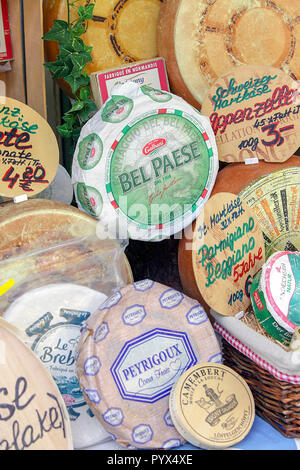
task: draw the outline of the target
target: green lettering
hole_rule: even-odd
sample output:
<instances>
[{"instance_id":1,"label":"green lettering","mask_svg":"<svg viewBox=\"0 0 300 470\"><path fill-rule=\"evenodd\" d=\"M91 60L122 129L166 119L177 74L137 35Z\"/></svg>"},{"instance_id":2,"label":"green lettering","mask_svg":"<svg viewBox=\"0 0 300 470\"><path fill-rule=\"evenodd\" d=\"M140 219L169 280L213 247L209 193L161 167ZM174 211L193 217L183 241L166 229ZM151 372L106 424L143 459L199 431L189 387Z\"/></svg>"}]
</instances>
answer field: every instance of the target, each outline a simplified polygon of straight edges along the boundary
<instances>
[{"instance_id":1,"label":"green lettering","mask_svg":"<svg viewBox=\"0 0 300 470\"><path fill-rule=\"evenodd\" d=\"M161 168L162 164L162 160L158 157L154 158L151 162L154 170L155 176L155 177L159 177L160 175L158 170Z\"/></svg>"},{"instance_id":2,"label":"green lettering","mask_svg":"<svg viewBox=\"0 0 300 470\"><path fill-rule=\"evenodd\" d=\"M174 169L174 166L169 159L167 155L165 155L163 156L164 162L164 174L169 172L169 171Z\"/></svg>"},{"instance_id":3,"label":"green lettering","mask_svg":"<svg viewBox=\"0 0 300 470\"><path fill-rule=\"evenodd\" d=\"M132 180L133 186L136 187L140 185L141 185L141 181L139 181L140 176L139 171L140 170L136 169L134 171L133 169L130 173Z\"/></svg>"},{"instance_id":4,"label":"green lettering","mask_svg":"<svg viewBox=\"0 0 300 470\"><path fill-rule=\"evenodd\" d=\"M123 194L127 193L126 192L130 191L132 187L132 183L130 182L130 178L128 173L124 173L118 176L120 184L121 184Z\"/></svg>"},{"instance_id":5,"label":"green lettering","mask_svg":"<svg viewBox=\"0 0 300 470\"><path fill-rule=\"evenodd\" d=\"M191 148L194 159L196 159L200 157L202 155L199 152L198 143L199 142L195 141L190 144L190 148Z\"/></svg>"}]
</instances>

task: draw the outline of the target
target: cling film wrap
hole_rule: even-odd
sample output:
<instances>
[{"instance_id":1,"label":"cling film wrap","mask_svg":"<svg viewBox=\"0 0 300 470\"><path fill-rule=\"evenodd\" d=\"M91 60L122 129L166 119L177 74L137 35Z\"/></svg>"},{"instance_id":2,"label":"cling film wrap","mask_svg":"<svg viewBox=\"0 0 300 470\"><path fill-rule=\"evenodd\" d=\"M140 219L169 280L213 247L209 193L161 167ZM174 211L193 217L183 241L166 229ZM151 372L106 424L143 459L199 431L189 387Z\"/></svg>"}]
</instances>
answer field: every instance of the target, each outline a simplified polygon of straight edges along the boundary
<instances>
[{"instance_id":1,"label":"cling film wrap","mask_svg":"<svg viewBox=\"0 0 300 470\"><path fill-rule=\"evenodd\" d=\"M71 423L73 443L75 448L83 448L111 440L111 436L96 419L86 403L76 376L75 361L77 346L81 331L89 317L98 309L109 296L129 282L129 268L124 252L126 244L115 241L101 240L94 235L65 241L60 244L45 247L42 237L36 242L35 246L44 247L31 251L21 252L17 249L9 251L6 257L3 251L0 266L0 284L1 288L0 311L4 320L19 330L22 339L34 352L51 374L58 386L68 410Z\"/></svg>"},{"instance_id":2,"label":"cling film wrap","mask_svg":"<svg viewBox=\"0 0 300 470\"><path fill-rule=\"evenodd\" d=\"M126 82L113 88L111 97L93 117L83 127L74 153L72 172L72 182L77 203L80 208L106 225L110 225L110 230L117 233L118 238L128 237L133 239L154 241L164 239L181 230L194 220L209 197L218 171L218 154L214 135L208 118L202 115L178 96L145 85L141 87L132 82Z\"/></svg>"}]
</instances>

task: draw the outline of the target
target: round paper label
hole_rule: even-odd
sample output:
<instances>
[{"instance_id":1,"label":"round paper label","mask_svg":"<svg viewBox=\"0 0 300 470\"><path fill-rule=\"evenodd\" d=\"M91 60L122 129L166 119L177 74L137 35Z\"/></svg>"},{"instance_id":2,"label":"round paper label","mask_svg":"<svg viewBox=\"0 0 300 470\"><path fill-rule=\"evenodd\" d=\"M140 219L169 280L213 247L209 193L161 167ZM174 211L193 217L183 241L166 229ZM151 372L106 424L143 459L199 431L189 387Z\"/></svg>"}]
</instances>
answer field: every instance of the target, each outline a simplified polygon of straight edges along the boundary
<instances>
[{"instance_id":1,"label":"round paper label","mask_svg":"<svg viewBox=\"0 0 300 470\"><path fill-rule=\"evenodd\" d=\"M170 397L170 413L175 426L187 441L199 447L211 449L222 449L230 447L243 439L249 432L253 424L255 413L255 408L253 396L245 380L233 370L226 366L218 364L204 363L192 367L182 375L173 388Z\"/></svg>"},{"instance_id":2,"label":"round paper label","mask_svg":"<svg viewBox=\"0 0 300 470\"><path fill-rule=\"evenodd\" d=\"M193 269L198 288L206 303L218 313L226 315L234 315L242 311L250 305L250 286L253 275L262 267L265 259L264 242L262 233L254 213L240 197L229 193L218 193L210 199L196 221L193 242Z\"/></svg>"},{"instance_id":3,"label":"round paper label","mask_svg":"<svg viewBox=\"0 0 300 470\"><path fill-rule=\"evenodd\" d=\"M296 152L300 145L300 84L279 69L273 67L252 65L244 65L234 68L229 72L217 79L203 102L202 113L209 116L216 138L219 154L219 159L226 162L233 162L244 161L250 158L255 158L271 162L278 162L287 160Z\"/></svg>"},{"instance_id":4,"label":"round paper label","mask_svg":"<svg viewBox=\"0 0 300 470\"><path fill-rule=\"evenodd\" d=\"M59 149L55 135L46 120L31 108L20 102L10 98L4 97L0 97L0 195L11 198L25 194L29 197L39 193L49 186L57 173L59 162Z\"/></svg>"}]
</instances>

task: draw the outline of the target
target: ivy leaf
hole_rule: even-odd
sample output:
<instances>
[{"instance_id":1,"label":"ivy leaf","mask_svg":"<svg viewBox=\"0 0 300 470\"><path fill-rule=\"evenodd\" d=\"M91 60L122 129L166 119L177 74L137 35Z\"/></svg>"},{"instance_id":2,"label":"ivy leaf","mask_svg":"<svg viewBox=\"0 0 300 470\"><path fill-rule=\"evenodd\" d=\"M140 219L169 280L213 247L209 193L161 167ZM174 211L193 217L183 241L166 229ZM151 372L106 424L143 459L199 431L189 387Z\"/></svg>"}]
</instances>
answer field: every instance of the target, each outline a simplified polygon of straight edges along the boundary
<instances>
[{"instance_id":1,"label":"ivy leaf","mask_svg":"<svg viewBox=\"0 0 300 470\"><path fill-rule=\"evenodd\" d=\"M87 6L79 6L78 10L78 14L79 16L83 21L90 20L93 18L93 12L95 4L91 4Z\"/></svg>"},{"instance_id":2,"label":"ivy leaf","mask_svg":"<svg viewBox=\"0 0 300 470\"><path fill-rule=\"evenodd\" d=\"M70 34L69 27L68 23L62 20L54 20L52 29L45 34L42 39L49 41L56 41L60 44L62 44L68 41L70 37Z\"/></svg>"},{"instance_id":3,"label":"ivy leaf","mask_svg":"<svg viewBox=\"0 0 300 470\"><path fill-rule=\"evenodd\" d=\"M70 74L63 79L71 86L72 92L75 95L78 90L81 86L85 86L89 83L89 79L87 78L83 75L75 75L72 73Z\"/></svg>"},{"instance_id":4,"label":"ivy leaf","mask_svg":"<svg viewBox=\"0 0 300 470\"><path fill-rule=\"evenodd\" d=\"M82 71L85 67L92 59L90 54L83 52L75 52L70 56L72 63L73 63L77 70Z\"/></svg>"},{"instance_id":5,"label":"ivy leaf","mask_svg":"<svg viewBox=\"0 0 300 470\"><path fill-rule=\"evenodd\" d=\"M91 114L97 111L97 107L94 101L90 100L86 100L82 103L84 103L84 107L80 110L78 114L81 121L84 122L85 122L90 118Z\"/></svg>"},{"instance_id":6,"label":"ivy leaf","mask_svg":"<svg viewBox=\"0 0 300 470\"><path fill-rule=\"evenodd\" d=\"M89 98L91 94L90 88L87 86L82 88L81 87L79 95L80 99L84 101L89 99Z\"/></svg>"},{"instance_id":7,"label":"ivy leaf","mask_svg":"<svg viewBox=\"0 0 300 470\"><path fill-rule=\"evenodd\" d=\"M78 35L78 37L84 34L85 32L85 28L83 23L82 20L79 20L71 29L71 34L77 37Z\"/></svg>"}]
</instances>

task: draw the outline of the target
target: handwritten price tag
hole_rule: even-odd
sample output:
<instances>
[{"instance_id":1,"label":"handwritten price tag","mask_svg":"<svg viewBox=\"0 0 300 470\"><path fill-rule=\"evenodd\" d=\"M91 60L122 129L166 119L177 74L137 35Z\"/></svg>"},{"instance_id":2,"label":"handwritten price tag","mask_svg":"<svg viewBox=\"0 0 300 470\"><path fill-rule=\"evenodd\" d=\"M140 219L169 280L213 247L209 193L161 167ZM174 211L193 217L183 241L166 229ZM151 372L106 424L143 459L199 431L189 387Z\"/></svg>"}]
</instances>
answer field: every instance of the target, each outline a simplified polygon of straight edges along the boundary
<instances>
[{"instance_id":1,"label":"handwritten price tag","mask_svg":"<svg viewBox=\"0 0 300 470\"><path fill-rule=\"evenodd\" d=\"M28 196L32 196L41 192L51 183L55 176L58 168L59 160L59 150L55 135L47 122L36 112L26 105L10 98L4 97L0 97L0 195L12 198L24 194Z\"/></svg>"},{"instance_id":2,"label":"handwritten price tag","mask_svg":"<svg viewBox=\"0 0 300 470\"><path fill-rule=\"evenodd\" d=\"M285 161L295 153L300 145L300 87L299 83L279 69L273 67L244 65L235 68L215 82L203 104L202 109L203 114L209 116L216 138L220 160L228 162L244 161L250 158L255 158L271 162Z\"/></svg>"},{"instance_id":3,"label":"handwritten price tag","mask_svg":"<svg viewBox=\"0 0 300 470\"><path fill-rule=\"evenodd\" d=\"M250 305L250 288L252 277L262 266L265 260L264 241L262 233L254 213L240 197L230 193L218 193L208 201L196 222L193 244L193 267L198 289L208 305L220 314L229 315L234 315L242 311Z\"/></svg>"}]
</instances>

